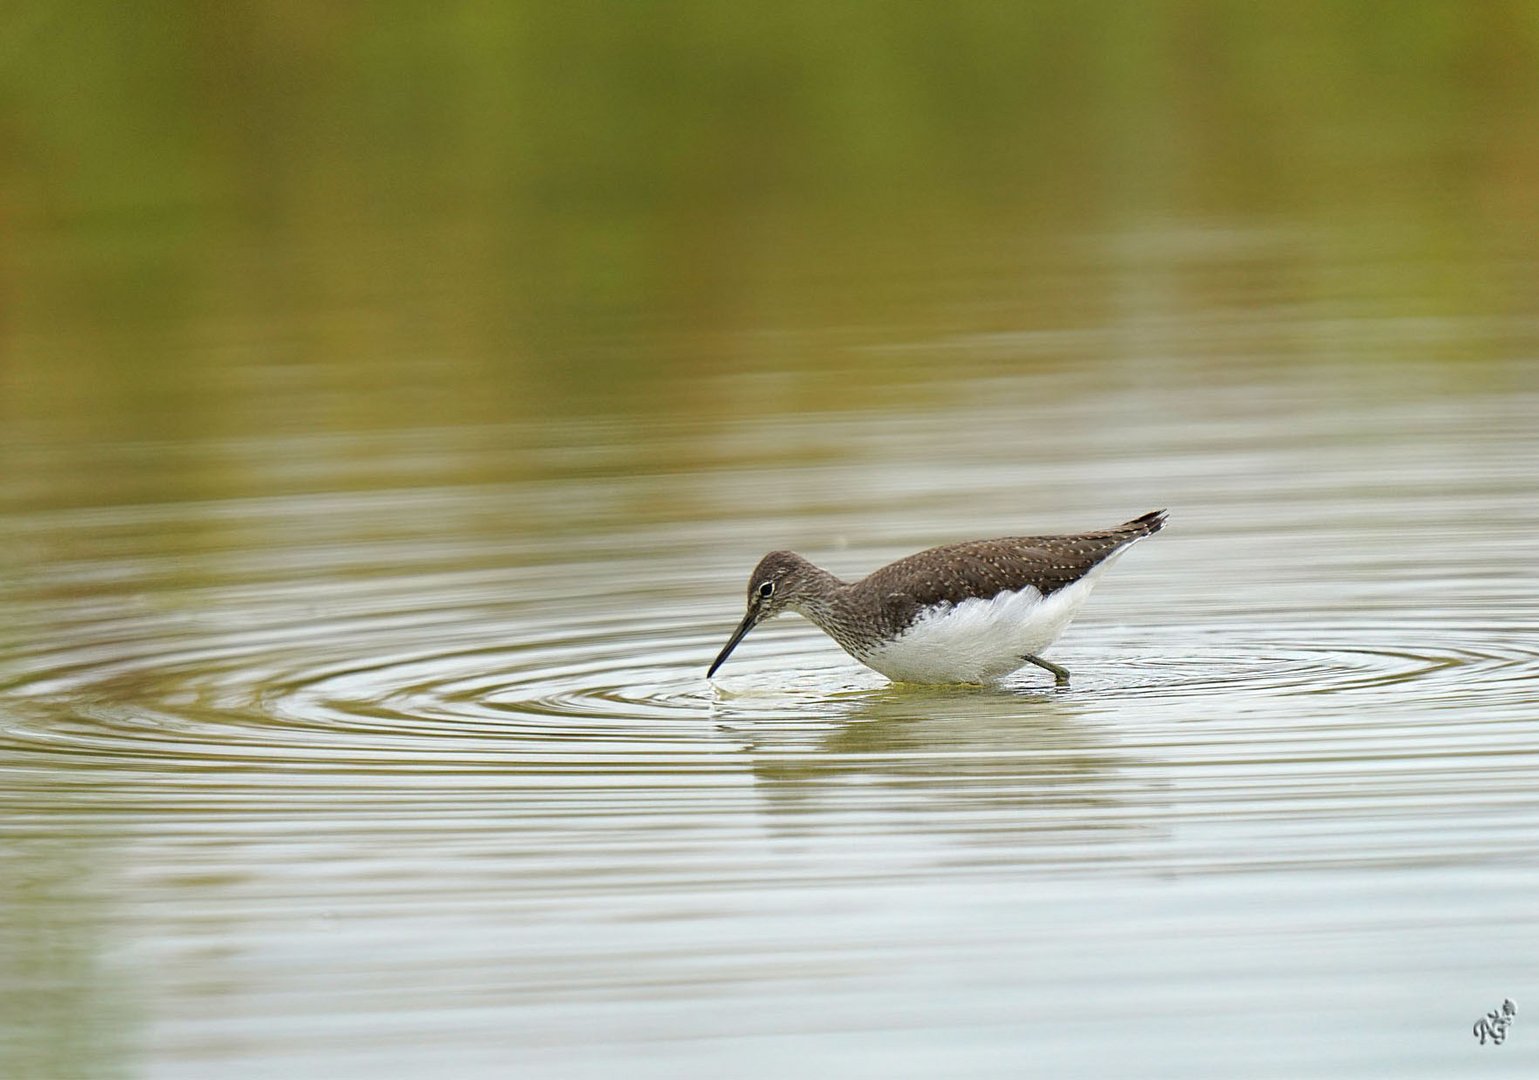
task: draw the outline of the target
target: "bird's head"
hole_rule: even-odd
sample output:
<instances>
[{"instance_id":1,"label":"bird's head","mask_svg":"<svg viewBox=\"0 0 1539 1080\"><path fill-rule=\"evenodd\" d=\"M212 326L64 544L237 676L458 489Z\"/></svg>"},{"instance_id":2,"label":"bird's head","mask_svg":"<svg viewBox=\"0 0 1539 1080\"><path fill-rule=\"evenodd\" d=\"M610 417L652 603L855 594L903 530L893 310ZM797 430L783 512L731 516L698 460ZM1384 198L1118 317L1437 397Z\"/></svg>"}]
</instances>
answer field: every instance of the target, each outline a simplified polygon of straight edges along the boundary
<instances>
[{"instance_id":1,"label":"bird's head","mask_svg":"<svg viewBox=\"0 0 1539 1080\"><path fill-rule=\"evenodd\" d=\"M707 677L711 677L748 633L758 624L788 609L797 610L815 594L814 585L827 574L795 553L787 551L773 551L762 558L750 576L747 592L747 609L744 618L708 670Z\"/></svg>"}]
</instances>

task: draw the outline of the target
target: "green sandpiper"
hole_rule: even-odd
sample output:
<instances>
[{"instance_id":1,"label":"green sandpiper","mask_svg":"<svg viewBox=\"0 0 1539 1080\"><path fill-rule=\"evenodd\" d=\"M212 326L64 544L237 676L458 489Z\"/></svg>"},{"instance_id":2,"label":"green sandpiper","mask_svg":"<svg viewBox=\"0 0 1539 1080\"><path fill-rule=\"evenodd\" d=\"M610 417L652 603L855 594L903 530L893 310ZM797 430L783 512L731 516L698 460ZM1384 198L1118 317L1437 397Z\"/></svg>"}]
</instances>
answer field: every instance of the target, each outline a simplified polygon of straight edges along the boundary
<instances>
[{"instance_id":1,"label":"green sandpiper","mask_svg":"<svg viewBox=\"0 0 1539 1080\"><path fill-rule=\"evenodd\" d=\"M898 683L988 683L1031 663L1053 674L1057 686L1067 686L1070 672L1039 655L1065 630L1102 572L1131 545L1163 528L1167 512L1159 509L1109 529L1058 536L1015 536L942 545L902 558L855 582L845 582L789 550L765 554L749 578L746 614L706 674L711 678L753 627L787 609L806 617L860 662Z\"/></svg>"}]
</instances>

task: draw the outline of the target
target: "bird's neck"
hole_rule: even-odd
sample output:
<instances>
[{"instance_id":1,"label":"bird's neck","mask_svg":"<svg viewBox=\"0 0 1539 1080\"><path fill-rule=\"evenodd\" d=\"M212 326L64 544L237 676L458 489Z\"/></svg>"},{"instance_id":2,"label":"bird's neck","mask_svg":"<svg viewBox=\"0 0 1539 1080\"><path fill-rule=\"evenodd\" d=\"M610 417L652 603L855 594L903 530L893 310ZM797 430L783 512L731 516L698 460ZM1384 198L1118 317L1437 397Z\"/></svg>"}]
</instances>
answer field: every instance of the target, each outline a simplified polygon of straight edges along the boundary
<instances>
[{"instance_id":1,"label":"bird's neck","mask_svg":"<svg viewBox=\"0 0 1539 1080\"><path fill-rule=\"evenodd\" d=\"M810 612L829 607L848 585L831 573L809 562L805 562L798 570L794 601L788 606L802 614L812 617Z\"/></svg>"},{"instance_id":2,"label":"bird's neck","mask_svg":"<svg viewBox=\"0 0 1539 1080\"><path fill-rule=\"evenodd\" d=\"M794 611L808 619L826 632L837 637L836 628L848 621L850 585L824 569L808 563L803 571L796 599L788 605Z\"/></svg>"}]
</instances>

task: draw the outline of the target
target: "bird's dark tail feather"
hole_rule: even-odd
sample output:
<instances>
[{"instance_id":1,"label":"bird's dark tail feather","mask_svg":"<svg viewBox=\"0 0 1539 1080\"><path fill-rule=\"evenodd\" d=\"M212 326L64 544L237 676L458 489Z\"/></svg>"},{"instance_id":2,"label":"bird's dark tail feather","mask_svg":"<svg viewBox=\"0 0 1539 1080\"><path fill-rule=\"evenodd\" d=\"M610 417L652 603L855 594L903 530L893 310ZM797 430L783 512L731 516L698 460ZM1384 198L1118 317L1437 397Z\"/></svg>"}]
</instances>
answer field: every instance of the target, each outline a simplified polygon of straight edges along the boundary
<instances>
[{"instance_id":1,"label":"bird's dark tail feather","mask_svg":"<svg viewBox=\"0 0 1539 1080\"><path fill-rule=\"evenodd\" d=\"M1118 527L1118 531L1125 531L1136 532L1143 536L1149 535L1162 529L1166 521L1167 511L1163 509L1147 513L1137 518L1131 520Z\"/></svg>"}]
</instances>

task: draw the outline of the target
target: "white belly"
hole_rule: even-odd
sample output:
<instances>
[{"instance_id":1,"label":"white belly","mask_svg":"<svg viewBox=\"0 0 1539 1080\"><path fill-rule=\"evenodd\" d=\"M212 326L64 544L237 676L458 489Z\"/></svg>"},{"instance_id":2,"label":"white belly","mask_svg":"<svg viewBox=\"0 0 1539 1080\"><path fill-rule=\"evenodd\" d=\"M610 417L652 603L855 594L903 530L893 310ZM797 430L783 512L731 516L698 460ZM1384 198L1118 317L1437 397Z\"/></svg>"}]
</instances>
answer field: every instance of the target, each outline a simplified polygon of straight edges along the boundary
<instances>
[{"instance_id":1,"label":"white belly","mask_svg":"<svg viewBox=\"0 0 1539 1080\"><path fill-rule=\"evenodd\" d=\"M933 608L920 617L902 636L856 658L893 681L923 683L985 683L1023 667L1025 654L1038 655L1060 635L1087 598L1095 580L1110 560L1106 560L1083 578L1045 598L1033 587L999 594L990 599L972 599Z\"/></svg>"}]
</instances>

